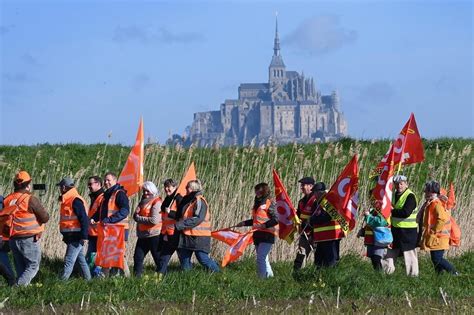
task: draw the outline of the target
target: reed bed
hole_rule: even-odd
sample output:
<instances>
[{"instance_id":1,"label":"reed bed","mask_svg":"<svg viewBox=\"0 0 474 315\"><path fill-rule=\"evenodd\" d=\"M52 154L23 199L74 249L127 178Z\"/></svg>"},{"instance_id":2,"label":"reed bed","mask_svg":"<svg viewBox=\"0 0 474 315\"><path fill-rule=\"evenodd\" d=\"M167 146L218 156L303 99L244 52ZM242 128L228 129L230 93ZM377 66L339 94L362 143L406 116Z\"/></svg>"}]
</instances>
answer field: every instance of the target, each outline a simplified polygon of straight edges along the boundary
<instances>
[{"instance_id":1,"label":"reed bed","mask_svg":"<svg viewBox=\"0 0 474 315\"><path fill-rule=\"evenodd\" d=\"M217 148L189 148L162 146L158 144L147 144L145 150L145 179L155 182L159 188L166 178L180 179L189 164L194 160L198 176L203 182L205 196L209 202L215 229L231 226L249 217L253 199L253 186L260 182L272 183L272 169L276 168L295 206L301 195L297 180L305 176L312 176L318 181L323 181L330 186L354 154L358 154L360 170L360 196L359 213L368 206L368 191L372 184L368 174L387 150L390 141L360 141L345 139L339 142L305 145ZM29 171L35 183L45 183L49 189L45 192L36 192L52 216L43 236L42 246L45 255L52 258L63 258L65 247L61 241L58 225L59 217L59 193L55 185L64 175L75 178L80 194L87 196L86 182L89 176L102 175L107 171L120 172L130 150L127 146L103 144L89 145L74 144L56 145L45 144L33 146L0 146L0 193L5 195L11 192L13 175L20 169ZM419 201L423 201L422 186L428 179L437 179L445 188L454 180L458 207L452 212L463 232L462 247L450 249L448 255L458 255L474 248L474 234L469 232L474 223L472 186L474 161L472 151L473 139L437 139L424 141L426 159L423 163L403 167L402 173L408 175L410 187L416 192ZM271 253L271 260L292 260L295 256L296 245L278 241ZM354 230L341 243L342 254L352 253L364 255L363 240L357 239ZM211 255L219 259L223 256L225 245L214 242ZM131 261L136 237L133 231L128 242L127 255ZM131 201L132 212L137 205L139 196L132 196ZM245 255L254 255L250 250Z\"/></svg>"}]
</instances>

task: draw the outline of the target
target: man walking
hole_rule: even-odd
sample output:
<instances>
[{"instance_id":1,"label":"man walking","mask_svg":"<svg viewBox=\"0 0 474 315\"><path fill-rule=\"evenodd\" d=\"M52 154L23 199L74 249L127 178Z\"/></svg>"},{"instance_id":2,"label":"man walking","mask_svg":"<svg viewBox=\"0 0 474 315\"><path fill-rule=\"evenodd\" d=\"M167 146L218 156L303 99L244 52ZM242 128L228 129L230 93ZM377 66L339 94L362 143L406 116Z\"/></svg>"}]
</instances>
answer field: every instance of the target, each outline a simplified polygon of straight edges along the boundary
<instances>
[{"instance_id":1,"label":"man walking","mask_svg":"<svg viewBox=\"0 0 474 315\"><path fill-rule=\"evenodd\" d=\"M295 272L301 269L305 264L306 260L314 248L311 246L312 238L312 229L309 222L314 209L313 204L317 198L316 194L313 194L312 191L315 181L312 177L304 177L298 181L300 184L300 189L304 196L298 201L297 214L301 221L298 244L297 254L295 259L293 268Z\"/></svg>"},{"instance_id":2,"label":"man walking","mask_svg":"<svg viewBox=\"0 0 474 315\"><path fill-rule=\"evenodd\" d=\"M89 220L98 212L104 197L104 190L102 186L103 182L101 177L97 176L92 176L88 178L88 183L87 185L89 190L90 204L88 214ZM86 260L88 263L91 270L93 276L97 276L100 272L101 268L95 265L95 258L97 250L97 240L98 234L97 227L97 223L89 224L88 242L88 246L86 256Z\"/></svg>"},{"instance_id":3,"label":"man walking","mask_svg":"<svg viewBox=\"0 0 474 315\"><path fill-rule=\"evenodd\" d=\"M17 284L21 286L25 286L29 284L36 275L39 270L41 255L40 239L41 235L44 230L44 224L49 221L49 216L38 198L31 194L31 176L25 171L21 171L16 174L13 184L14 186L14 192L6 197L4 201L5 207L11 207L9 224L10 238L9 243L14 259L17 276Z\"/></svg>"},{"instance_id":4,"label":"man walking","mask_svg":"<svg viewBox=\"0 0 474 315\"><path fill-rule=\"evenodd\" d=\"M83 252L83 247L88 237L89 220L86 211L86 203L75 188L73 179L65 176L58 184L61 195L60 199L61 203L60 212L60 231L63 236L63 241L67 246L65 258L64 270L61 279L68 280L73 270L74 265L77 261L86 280L90 280L91 276L90 271Z\"/></svg>"},{"instance_id":5,"label":"man walking","mask_svg":"<svg viewBox=\"0 0 474 315\"><path fill-rule=\"evenodd\" d=\"M416 251L418 236L418 224L416 221L418 211L417 206L417 201L414 193L408 188L407 177L403 175L395 175L393 180L396 191L392 203L391 221L393 238L392 248L387 250L387 254L382 261L382 265L386 273L390 274L395 271L395 261L400 254L403 254L407 276L418 276L419 272L417 253Z\"/></svg>"}]
</instances>

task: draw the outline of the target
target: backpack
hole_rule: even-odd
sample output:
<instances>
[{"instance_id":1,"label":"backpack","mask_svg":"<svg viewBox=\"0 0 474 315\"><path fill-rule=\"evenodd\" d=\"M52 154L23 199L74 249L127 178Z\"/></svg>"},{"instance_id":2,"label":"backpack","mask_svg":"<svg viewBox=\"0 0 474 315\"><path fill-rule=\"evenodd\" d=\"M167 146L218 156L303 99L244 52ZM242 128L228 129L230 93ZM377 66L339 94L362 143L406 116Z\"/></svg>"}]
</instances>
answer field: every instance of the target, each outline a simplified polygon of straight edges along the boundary
<instances>
[{"instance_id":1,"label":"backpack","mask_svg":"<svg viewBox=\"0 0 474 315\"><path fill-rule=\"evenodd\" d=\"M459 247L461 242L461 232L460 228L453 217L450 218L451 222L451 227L449 243L450 246Z\"/></svg>"}]
</instances>

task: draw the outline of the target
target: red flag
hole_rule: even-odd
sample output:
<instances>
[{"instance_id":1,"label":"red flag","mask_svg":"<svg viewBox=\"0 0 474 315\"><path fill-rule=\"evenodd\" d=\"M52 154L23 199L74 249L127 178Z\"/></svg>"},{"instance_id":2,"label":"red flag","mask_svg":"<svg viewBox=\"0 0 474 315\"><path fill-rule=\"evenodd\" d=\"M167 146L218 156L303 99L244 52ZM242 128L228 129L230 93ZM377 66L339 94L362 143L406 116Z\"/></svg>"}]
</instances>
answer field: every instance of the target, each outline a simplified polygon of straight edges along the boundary
<instances>
[{"instance_id":1,"label":"red flag","mask_svg":"<svg viewBox=\"0 0 474 315\"><path fill-rule=\"evenodd\" d=\"M250 231L246 233L241 235L226 251L221 264L223 268L224 267L228 264L237 260L243 253L247 247L253 240L253 232L256 230L250 230Z\"/></svg>"},{"instance_id":2,"label":"red flag","mask_svg":"<svg viewBox=\"0 0 474 315\"><path fill-rule=\"evenodd\" d=\"M392 161L396 167L400 162L402 165L418 163L424 161L424 150L420 134L418 130L415 118L413 113L411 113L410 117L395 140L392 143L387 153L377 166L376 170L381 170L387 162L391 151L394 151L394 156Z\"/></svg>"},{"instance_id":3,"label":"red flag","mask_svg":"<svg viewBox=\"0 0 474 315\"><path fill-rule=\"evenodd\" d=\"M116 267L124 270L125 241L124 226L120 225L108 224L98 224L98 229L97 252L95 264L104 268L109 268Z\"/></svg>"},{"instance_id":4,"label":"red flag","mask_svg":"<svg viewBox=\"0 0 474 315\"><path fill-rule=\"evenodd\" d=\"M273 178L275 189L275 195L277 211L278 218L279 224L279 238L286 240L290 245L294 239L294 235L297 229L296 227L300 222L295 209L275 169L273 171Z\"/></svg>"},{"instance_id":5,"label":"red flag","mask_svg":"<svg viewBox=\"0 0 474 315\"><path fill-rule=\"evenodd\" d=\"M125 189L127 191L127 195L131 196L139 191L143 183L144 143L144 139L143 122L141 118L140 120L139 127L137 132L136 141L130 153L122 171L120 174L118 181Z\"/></svg>"},{"instance_id":6,"label":"red flag","mask_svg":"<svg viewBox=\"0 0 474 315\"><path fill-rule=\"evenodd\" d=\"M394 151L391 151L386 163L383 167L381 173L378 178L377 182L372 194L376 202L377 210L387 219L391 216L392 202L393 186L394 164L393 160L394 158Z\"/></svg>"},{"instance_id":7,"label":"red flag","mask_svg":"<svg viewBox=\"0 0 474 315\"><path fill-rule=\"evenodd\" d=\"M228 245L231 245L235 243L238 238L242 235L242 233L229 229L231 228L225 228L227 229L223 229L211 232L211 236L216 239L220 241L224 242Z\"/></svg>"},{"instance_id":8,"label":"red flag","mask_svg":"<svg viewBox=\"0 0 474 315\"><path fill-rule=\"evenodd\" d=\"M454 187L453 183L451 181L450 186L450 188L448 192L448 200L446 205L446 209L449 210L453 210L456 205L456 201Z\"/></svg>"},{"instance_id":9,"label":"red flag","mask_svg":"<svg viewBox=\"0 0 474 315\"><path fill-rule=\"evenodd\" d=\"M194 162L192 162L189 167L179 185L176 191L176 195L179 194L182 196L186 196L186 186L189 181L194 180L197 178L195 169ZM177 210L177 206L175 201L174 203L174 200L170 206L170 210L175 211Z\"/></svg>"},{"instance_id":10,"label":"red flag","mask_svg":"<svg viewBox=\"0 0 474 315\"><path fill-rule=\"evenodd\" d=\"M355 225L357 214L358 192L358 168L357 155L354 155L343 171L341 173L324 198L322 204L327 212L330 214L333 219L338 221L345 233L353 229Z\"/></svg>"}]
</instances>

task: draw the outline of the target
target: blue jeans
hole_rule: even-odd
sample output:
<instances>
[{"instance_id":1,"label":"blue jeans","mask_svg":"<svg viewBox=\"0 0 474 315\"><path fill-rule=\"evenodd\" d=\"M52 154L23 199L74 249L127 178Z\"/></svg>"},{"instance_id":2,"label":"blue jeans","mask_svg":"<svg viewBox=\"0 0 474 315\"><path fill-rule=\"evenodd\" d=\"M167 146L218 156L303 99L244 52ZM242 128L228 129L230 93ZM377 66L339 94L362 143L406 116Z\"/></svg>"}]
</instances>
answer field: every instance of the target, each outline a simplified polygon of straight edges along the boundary
<instances>
[{"instance_id":1,"label":"blue jeans","mask_svg":"<svg viewBox=\"0 0 474 315\"><path fill-rule=\"evenodd\" d=\"M442 272L444 270L450 273L456 273L456 269L445 259L443 258L444 252L444 250L437 250L433 251L433 249L430 253L431 259L434 266L435 270L438 274Z\"/></svg>"},{"instance_id":2,"label":"blue jeans","mask_svg":"<svg viewBox=\"0 0 474 315\"><path fill-rule=\"evenodd\" d=\"M4 265L6 269L9 273L14 275L14 272L9 258L8 251L0 250L0 263Z\"/></svg>"},{"instance_id":3,"label":"blue jeans","mask_svg":"<svg viewBox=\"0 0 474 315\"><path fill-rule=\"evenodd\" d=\"M268 255L271 249L273 244L271 243L262 242L255 246L256 247L257 259L256 258L257 266L257 273L260 278L266 278L273 277L273 272L270 264L269 261Z\"/></svg>"},{"instance_id":4,"label":"blue jeans","mask_svg":"<svg viewBox=\"0 0 474 315\"><path fill-rule=\"evenodd\" d=\"M91 275L90 270L85 258L83 251L83 245L78 241L67 243L67 247L65 256L64 260L65 264L64 265L64 269L63 273L61 277L62 280L68 280L73 270L74 266L77 261L81 269L83 275L86 280L91 280Z\"/></svg>"},{"instance_id":5,"label":"blue jeans","mask_svg":"<svg viewBox=\"0 0 474 315\"><path fill-rule=\"evenodd\" d=\"M197 259L201 265L210 271L215 272L220 272L220 269L216 262L210 258L208 253L198 250L178 249L178 256L180 257L182 269L186 271L192 269L191 257L194 252Z\"/></svg>"},{"instance_id":6,"label":"blue jeans","mask_svg":"<svg viewBox=\"0 0 474 315\"><path fill-rule=\"evenodd\" d=\"M39 270L40 263L41 259L41 251L39 241L35 241L35 237L32 237L25 238L17 238L9 240L10 247L13 255L18 278L16 283L21 286L25 286L29 284L36 275Z\"/></svg>"}]
</instances>

